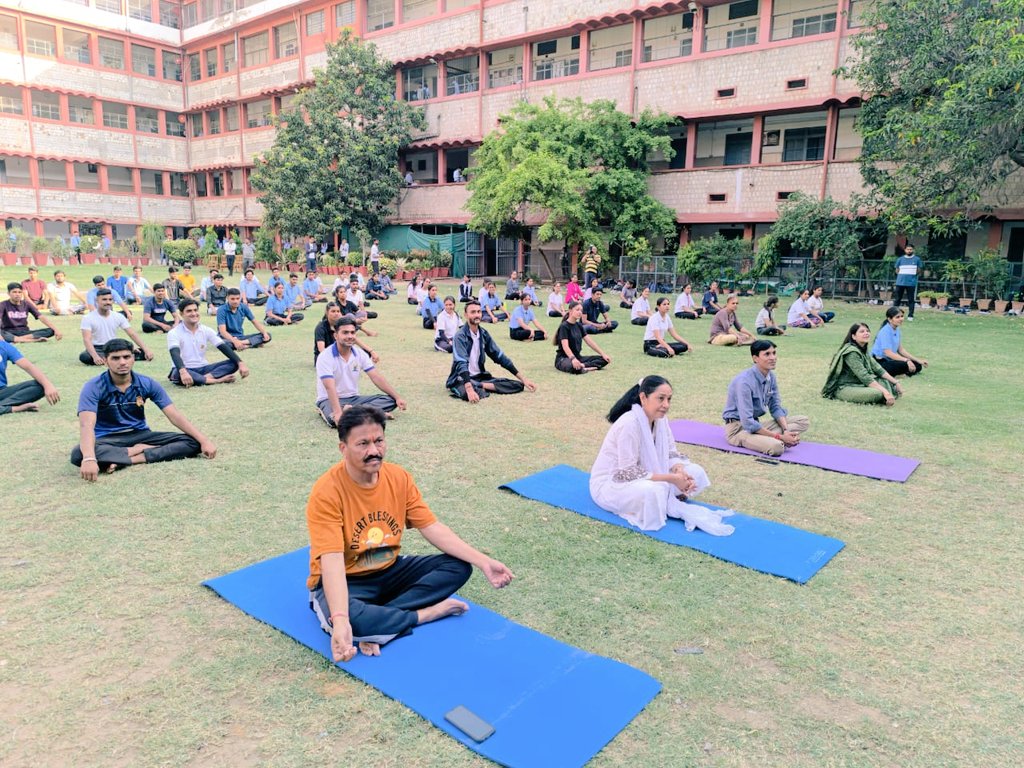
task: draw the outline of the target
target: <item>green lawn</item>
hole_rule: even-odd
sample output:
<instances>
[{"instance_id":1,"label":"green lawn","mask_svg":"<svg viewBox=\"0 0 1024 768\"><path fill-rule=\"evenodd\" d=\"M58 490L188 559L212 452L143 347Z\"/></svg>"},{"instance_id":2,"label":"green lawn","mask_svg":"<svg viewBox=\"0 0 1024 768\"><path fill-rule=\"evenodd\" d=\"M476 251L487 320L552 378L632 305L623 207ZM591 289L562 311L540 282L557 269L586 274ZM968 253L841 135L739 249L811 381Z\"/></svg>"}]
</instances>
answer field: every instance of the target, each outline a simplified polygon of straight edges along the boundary
<instances>
[{"instance_id":1,"label":"green lawn","mask_svg":"<svg viewBox=\"0 0 1024 768\"><path fill-rule=\"evenodd\" d=\"M729 379L749 363L748 352L704 345L709 320L676 323L697 349L682 359L657 360L641 355L641 333L618 308L619 331L598 341L614 359L606 371L576 378L555 372L551 343L512 343L501 325L495 337L539 390L472 406L451 400L443 388L451 358L433 351L430 336L401 296L378 307L380 369L410 404L389 428L390 458L412 470L433 509L464 538L508 564L519 576L512 587L497 593L476 573L464 595L561 641L629 663L659 678L665 689L592 763L596 766L1014 766L1024 763L1021 729L1024 669L1020 459L1022 319L921 311L904 332L907 348L932 362L926 374L905 382L906 395L893 410L825 401L818 395L828 362L851 321L864 319L877 329L882 308L838 303L833 325L780 339L779 377L786 404L812 418L809 438L914 457L923 463L905 486L687 447L713 480L703 500L840 538L847 547L804 587L501 492L498 484L562 462L588 470L607 426L602 416L619 395L645 373L665 374L675 386L674 417L716 421ZM199 582L308 543L303 509L309 487L338 456L335 437L315 414L311 317L299 327L276 329L270 346L244 354L253 376L235 385L171 393L177 405L218 444L218 458L135 468L88 485L67 460L77 439L76 402L82 382L99 372L78 364L78 319L60 318L64 341L23 347L63 392L60 405L1 419L4 500L0 577L0 763L12 766L64 765L489 766L408 710L220 600ZM162 339L151 338L158 357L136 369L164 381L170 362ZM68 277L84 289L96 267L74 267ZM739 316L751 323L758 301L745 298ZM410 532L406 549L426 552L424 541ZM26 271L0 267L3 285ZM161 430L168 423L150 406L150 425ZM703 655L678 655L680 646L701 646Z\"/></svg>"}]
</instances>

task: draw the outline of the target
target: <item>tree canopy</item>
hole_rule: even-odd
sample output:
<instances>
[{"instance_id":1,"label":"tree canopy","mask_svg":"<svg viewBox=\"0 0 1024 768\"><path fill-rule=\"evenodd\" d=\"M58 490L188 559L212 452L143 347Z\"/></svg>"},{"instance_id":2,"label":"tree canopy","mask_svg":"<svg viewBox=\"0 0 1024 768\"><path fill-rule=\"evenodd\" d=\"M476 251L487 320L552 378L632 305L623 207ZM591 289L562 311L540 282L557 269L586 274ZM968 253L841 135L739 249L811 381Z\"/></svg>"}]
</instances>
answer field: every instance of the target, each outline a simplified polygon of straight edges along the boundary
<instances>
[{"instance_id":1,"label":"tree canopy","mask_svg":"<svg viewBox=\"0 0 1024 768\"><path fill-rule=\"evenodd\" d=\"M284 232L324 238L348 225L363 239L382 228L403 180L398 165L398 151L411 140L413 130L425 127L422 112L395 98L395 82L391 64L379 56L374 45L361 43L346 32L337 44L328 44L327 66L315 71L315 86L299 93L291 110L278 117L278 131L273 145L256 163L251 180L265 209L264 224Z\"/></svg>"},{"instance_id":2,"label":"tree canopy","mask_svg":"<svg viewBox=\"0 0 1024 768\"><path fill-rule=\"evenodd\" d=\"M857 122L863 141L861 171L872 192L872 203L898 231L950 231L962 228L972 216L990 208L1007 176L1024 168L1024 0L888 0L872 4L864 20L874 29L852 38L858 58L845 69L867 95Z\"/></svg>"},{"instance_id":3,"label":"tree canopy","mask_svg":"<svg viewBox=\"0 0 1024 768\"><path fill-rule=\"evenodd\" d=\"M562 240L571 245L604 240L601 229L606 227L612 240L627 243L644 236L675 237L675 212L653 198L647 191L648 155L659 152L669 159L673 154L668 133L673 118L647 111L635 119L617 110L613 101L603 100L587 103L579 99L557 101L549 96L539 105L521 103L501 119L501 128L487 136L475 156L477 163L470 176L468 208L473 215L469 228L495 236L525 222L529 216L540 214L546 218L537 235L542 241Z\"/></svg>"}]
</instances>

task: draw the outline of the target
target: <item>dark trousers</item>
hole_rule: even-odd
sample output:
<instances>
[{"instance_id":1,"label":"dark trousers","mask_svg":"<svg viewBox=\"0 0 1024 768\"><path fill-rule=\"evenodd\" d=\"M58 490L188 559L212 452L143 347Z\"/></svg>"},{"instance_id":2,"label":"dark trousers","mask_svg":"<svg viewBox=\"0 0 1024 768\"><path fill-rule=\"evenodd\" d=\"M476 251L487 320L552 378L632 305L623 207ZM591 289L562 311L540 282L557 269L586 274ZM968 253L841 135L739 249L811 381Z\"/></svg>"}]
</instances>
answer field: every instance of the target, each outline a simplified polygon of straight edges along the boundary
<instances>
[{"instance_id":1,"label":"dark trousers","mask_svg":"<svg viewBox=\"0 0 1024 768\"><path fill-rule=\"evenodd\" d=\"M79 359L83 364L91 366L95 364L92 358L87 351L82 351L79 356ZM133 354L136 361L145 361L145 356L141 349L135 348ZM98 348L97 351L101 358L105 357Z\"/></svg>"},{"instance_id":2,"label":"dark trousers","mask_svg":"<svg viewBox=\"0 0 1024 768\"><path fill-rule=\"evenodd\" d=\"M502 311L497 310L493 312L494 320L492 320L490 315L486 312L482 313L481 322L488 322L488 323L504 321L508 319L508 314Z\"/></svg>"},{"instance_id":3,"label":"dark trousers","mask_svg":"<svg viewBox=\"0 0 1024 768\"><path fill-rule=\"evenodd\" d=\"M597 273L588 271L584 273L584 280L583 284L584 288L589 288L593 279L597 278Z\"/></svg>"},{"instance_id":4,"label":"dark trousers","mask_svg":"<svg viewBox=\"0 0 1024 768\"><path fill-rule=\"evenodd\" d=\"M246 299L247 304L251 306L262 306L266 304L268 297L267 295L260 295L254 299L250 298Z\"/></svg>"},{"instance_id":5,"label":"dark trousers","mask_svg":"<svg viewBox=\"0 0 1024 768\"><path fill-rule=\"evenodd\" d=\"M394 411L397 407L396 401L388 395L380 394L379 395L340 397L339 400L342 407L346 405L357 405L374 407L386 412ZM338 425L334 422L330 399L318 401L316 405L323 415L329 426L334 428Z\"/></svg>"},{"instance_id":6,"label":"dark trousers","mask_svg":"<svg viewBox=\"0 0 1024 768\"><path fill-rule=\"evenodd\" d=\"M555 310L549 310L547 314L549 317L560 318L564 317L563 313Z\"/></svg>"},{"instance_id":7,"label":"dark trousers","mask_svg":"<svg viewBox=\"0 0 1024 768\"><path fill-rule=\"evenodd\" d=\"M571 358L564 356L555 358L555 368L560 371L572 374L581 374L586 372L585 368L592 368L603 369L608 363L604 358L596 355L588 356L579 355L578 359L582 362L584 367L578 370L573 367Z\"/></svg>"},{"instance_id":8,"label":"dark trousers","mask_svg":"<svg viewBox=\"0 0 1024 768\"><path fill-rule=\"evenodd\" d=\"M916 286L906 286L896 285L895 289L893 306L897 307L902 306L903 298L906 297L909 305L908 316L913 318L916 301Z\"/></svg>"},{"instance_id":9,"label":"dark trousers","mask_svg":"<svg viewBox=\"0 0 1024 768\"><path fill-rule=\"evenodd\" d=\"M643 349L645 354L656 357L665 358L669 356L667 351L654 340L648 340L643 342ZM686 344L678 342L667 342L669 347L678 355L686 352L689 348Z\"/></svg>"},{"instance_id":10,"label":"dark trousers","mask_svg":"<svg viewBox=\"0 0 1024 768\"><path fill-rule=\"evenodd\" d=\"M474 389L480 398L486 398L492 393L483 386L485 382L494 385L494 394L516 394L522 392L525 387L523 383L515 379L497 378L488 373L473 376L471 380ZM465 401L467 399L464 384L449 388L451 395Z\"/></svg>"},{"instance_id":11,"label":"dark trousers","mask_svg":"<svg viewBox=\"0 0 1024 768\"><path fill-rule=\"evenodd\" d=\"M609 327L600 327L593 324L588 321L584 321L584 327L588 334L609 333L615 330L618 326L618 321L611 319ZM643 324L646 325L646 319Z\"/></svg>"},{"instance_id":12,"label":"dark trousers","mask_svg":"<svg viewBox=\"0 0 1024 768\"><path fill-rule=\"evenodd\" d=\"M142 329L144 333L154 333L158 332L165 333L166 331L161 327L153 323L147 321L143 321L142 325Z\"/></svg>"},{"instance_id":13,"label":"dark trousers","mask_svg":"<svg viewBox=\"0 0 1024 768\"><path fill-rule=\"evenodd\" d=\"M769 336L779 336L784 334L784 327L777 326L771 327L766 327L756 328L756 330L758 335Z\"/></svg>"},{"instance_id":14,"label":"dark trousers","mask_svg":"<svg viewBox=\"0 0 1024 768\"><path fill-rule=\"evenodd\" d=\"M266 342L264 342L262 333L254 333L256 334L245 335L245 334L234 337L242 341L248 341L250 345L250 348L255 348L269 342L272 338L270 334L268 334L268 338Z\"/></svg>"},{"instance_id":15,"label":"dark trousers","mask_svg":"<svg viewBox=\"0 0 1024 768\"><path fill-rule=\"evenodd\" d=\"M912 376L919 374L923 368L920 364L915 363L916 370L912 372L910 371L906 361L899 361L890 359L886 357L875 357L875 359L890 375L895 376L901 375Z\"/></svg>"},{"instance_id":16,"label":"dark trousers","mask_svg":"<svg viewBox=\"0 0 1024 768\"><path fill-rule=\"evenodd\" d=\"M264 321L266 325L277 326L284 326L285 324L283 321L275 318L267 317ZM293 312L290 316L293 324L302 321L305 316L301 313L297 313Z\"/></svg>"},{"instance_id":17,"label":"dark trousers","mask_svg":"<svg viewBox=\"0 0 1024 768\"><path fill-rule=\"evenodd\" d=\"M646 326L648 318L644 317L633 318L630 322L634 325L641 326Z\"/></svg>"},{"instance_id":18,"label":"dark trousers","mask_svg":"<svg viewBox=\"0 0 1024 768\"><path fill-rule=\"evenodd\" d=\"M201 386L205 384L207 375L218 378L235 373L238 369L238 365L233 360L225 360L218 363L194 368L187 367L188 372L192 377L195 386ZM179 368L172 368L167 378L173 383L177 385L182 385Z\"/></svg>"},{"instance_id":19,"label":"dark trousers","mask_svg":"<svg viewBox=\"0 0 1024 768\"><path fill-rule=\"evenodd\" d=\"M15 339L19 337L46 338L50 338L54 336L54 331L48 328L44 328L35 330L31 330L27 328L6 329L1 334L3 339L9 343L15 343Z\"/></svg>"},{"instance_id":20,"label":"dark trousers","mask_svg":"<svg viewBox=\"0 0 1024 768\"><path fill-rule=\"evenodd\" d=\"M451 340L445 335L443 331L438 331L434 341L434 349L437 351L445 352L450 354L453 353L453 345Z\"/></svg>"},{"instance_id":21,"label":"dark trousers","mask_svg":"<svg viewBox=\"0 0 1024 768\"><path fill-rule=\"evenodd\" d=\"M112 465L129 466L133 463L128 455L128 448L135 445L144 444L155 446L144 451L147 464L196 457L201 451L200 445L193 437L177 432L157 432L149 430L136 430L105 435L96 439L95 450L101 472ZM81 466L83 456L80 446L76 446L71 453L71 463L76 466Z\"/></svg>"},{"instance_id":22,"label":"dark trousers","mask_svg":"<svg viewBox=\"0 0 1024 768\"><path fill-rule=\"evenodd\" d=\"M446 554L425 556L400 556L394 564L383 570L364 575L347 575L349 621L353 631L353 640L383 644L410 631L418 624L417 610L434 605L448 598L467 582L472 572L472 565ZM332 629L329 617L331 613L322 587L310 592L310 607L316 614L324 631L330 633ZM334 612L340 612L340 606L333 606Z\"/></svg>"},{"instance_id":23,"label":"dark trousers","mask_svg":"<svg viewBox=\"0 0 1024 768\"><path fill-rule=\"evenodd\" d=\"M225 256L226 263L230 277L233 275L233 271L236 258L236 256Z\"/></svg>"},{"instance_id":24,"label":"dark trousers","mask_svg":"<svg viewBox=\"0 0 1024 768\"><path fill-rule=\"evenodd\" d=\"M39 401L44 395L43 387L37 382L32 380L0 388L0 415L5 415L12 412L13 407Z\"/></svg>"},{"instance_id":25,"label":"dark trousers","mask_svg":"<svg viewBox=\"0 0 1024 768\"><path fill-rule=\"evenodd\" d=\"M674 313L675 317L681 319L690 319L694 320L698 319L703 312L702 308L693 310L684 310Z\"/></svg>"},{"instance_id":26,"label":"dark trousers","mask_svg":"<svg viewBox=\"0 0 1024 768\"><path fill-rule=\"evenodd\" d=\"M510 337L512 340L523 341L530 338L530 330L523 328L510 328ZM533 338L539 341L543 341L545 338L545 332L535 329Z\"/></svg>"}]
</instances>

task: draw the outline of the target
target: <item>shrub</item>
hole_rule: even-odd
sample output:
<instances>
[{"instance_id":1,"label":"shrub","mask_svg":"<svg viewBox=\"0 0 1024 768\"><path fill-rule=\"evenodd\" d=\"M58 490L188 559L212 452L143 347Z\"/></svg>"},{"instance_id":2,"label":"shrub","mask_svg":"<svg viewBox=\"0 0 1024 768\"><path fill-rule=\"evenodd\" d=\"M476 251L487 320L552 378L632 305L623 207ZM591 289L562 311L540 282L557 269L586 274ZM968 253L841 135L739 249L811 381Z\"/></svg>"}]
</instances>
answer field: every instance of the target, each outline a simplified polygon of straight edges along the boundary
<instances>
[{"instance_id":1,"label":"shrub","mask_svg":"<svg viewBox=\"0 0 1024 768\"><path fill-rule=\"evenodd\" d=\"M347 267L358 267L363 265L363 256L361 252L351 250L346 260Z\"/></svg>"},{"instance_id":2,"label":"shrub","mask_svg":"<svg viewBox=\"0 0 1024 768\"><path fill-rule=\"evenodd\" d=\"M162 244L162 250L170 262L179 265L186 263L195 263L197 256L197 250L195 241L188 239L180 239L176 240L165 240Z\"/></svg>"},{"instance_id":3,"label":"shrub","mask_svg":"<svg viewBox=\"0 0 1024 768\"><path fill-rule=\"evenodd\" d=\"M80 238L79 249L81 253L91 253L95 251L100 242L99 236L93 235L85 235Z\"/></svg>"},{"instance_id":4,"label":"shrub","mask_svg":"<svg viewBox=\"0 0 1024 768\"><path fill-rule=\"evenodd\" d=\"M380 260L380 266L381 270L391 275L395 274L397 264L395 259L382 256Z\"/></svg>"},{"instance_id":5,"label":"shrub","mask_svg":"<svg viewBox=\"0 0 1024 768\"><path fill-rule=\"evenodd\" d=\"M37 236L32 239L31 247L32 253L36 254L49 253L51 250L52 245L50 240L44 237Z\"/></svg>"}]
</instances>

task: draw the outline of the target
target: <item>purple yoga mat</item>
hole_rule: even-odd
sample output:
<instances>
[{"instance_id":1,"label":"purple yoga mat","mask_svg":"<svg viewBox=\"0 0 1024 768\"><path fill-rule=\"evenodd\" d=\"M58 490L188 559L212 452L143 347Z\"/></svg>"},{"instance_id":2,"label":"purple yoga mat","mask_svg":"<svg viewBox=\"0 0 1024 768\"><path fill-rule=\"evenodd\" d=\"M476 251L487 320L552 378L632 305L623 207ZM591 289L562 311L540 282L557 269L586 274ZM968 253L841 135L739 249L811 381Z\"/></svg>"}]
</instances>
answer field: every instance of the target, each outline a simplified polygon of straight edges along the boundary
<instances>
[{"instance_id":1,"label":"purple yoga mat","mask_svg":"<svg viewBox=\"0 0 1024 768\"><path fill-rule=\"evenodd\" d=\"M783 462L806 465L843 473L896 482L905 482L921 463L917 460L837 445L808 442L802 442L793 448L787 448L782 456L773 458ZM672 433L678 442L711 448L723 451L758 456L764 455L747 449L730 445L725 438L723 425L684 420L675 420L671 422Z\"/></svg>"}]
</instances>

